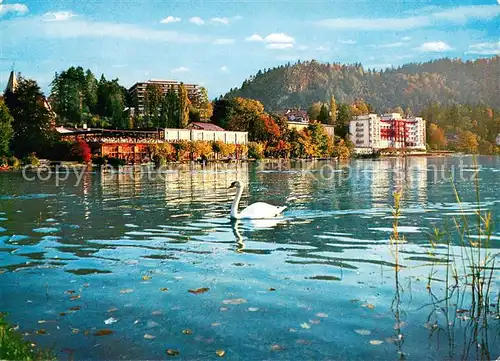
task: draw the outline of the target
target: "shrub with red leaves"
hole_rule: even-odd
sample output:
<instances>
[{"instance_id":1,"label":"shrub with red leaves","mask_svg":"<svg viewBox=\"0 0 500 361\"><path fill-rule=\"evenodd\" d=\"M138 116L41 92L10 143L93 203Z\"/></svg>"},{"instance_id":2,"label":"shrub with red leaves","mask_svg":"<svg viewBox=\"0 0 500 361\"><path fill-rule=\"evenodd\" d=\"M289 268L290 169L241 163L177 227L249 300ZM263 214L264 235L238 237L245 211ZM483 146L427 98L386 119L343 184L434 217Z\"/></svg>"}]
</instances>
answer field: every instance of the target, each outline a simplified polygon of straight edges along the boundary
<instances>
[{"instance_id":1,"label":"shrub with red leaves","mask_svg":"<svg viewBox=\"0 0 500 361\"><path fill-rule=\"evenodd\" d=\"M71 154L77 160L81 162L88 163L90 162L92 157L91 152L91 150L88 144L82 139L78 139L73 145L72 147Z\"/></svg>"}]
</instances>

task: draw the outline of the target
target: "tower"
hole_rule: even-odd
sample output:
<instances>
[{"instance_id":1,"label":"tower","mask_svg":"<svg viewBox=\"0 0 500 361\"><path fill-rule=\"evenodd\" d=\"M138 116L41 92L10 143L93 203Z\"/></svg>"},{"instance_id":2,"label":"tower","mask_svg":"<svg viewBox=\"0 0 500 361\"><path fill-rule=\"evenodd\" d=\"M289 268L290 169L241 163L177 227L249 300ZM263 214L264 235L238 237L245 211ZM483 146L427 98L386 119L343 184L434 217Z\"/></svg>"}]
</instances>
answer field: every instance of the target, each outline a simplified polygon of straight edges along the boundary
<instances>
[{"instance_id":1,"label":"tower","mask_svg":"<svg viewBox=\"0 0 500 361\"><path fill-rule=\"evenodd\" d=\"M7 85L5 91L5 93L9 92L14 93L17 87L18 83L16 76L14 71L11 71Z\"/></svg>"}]
</instances>

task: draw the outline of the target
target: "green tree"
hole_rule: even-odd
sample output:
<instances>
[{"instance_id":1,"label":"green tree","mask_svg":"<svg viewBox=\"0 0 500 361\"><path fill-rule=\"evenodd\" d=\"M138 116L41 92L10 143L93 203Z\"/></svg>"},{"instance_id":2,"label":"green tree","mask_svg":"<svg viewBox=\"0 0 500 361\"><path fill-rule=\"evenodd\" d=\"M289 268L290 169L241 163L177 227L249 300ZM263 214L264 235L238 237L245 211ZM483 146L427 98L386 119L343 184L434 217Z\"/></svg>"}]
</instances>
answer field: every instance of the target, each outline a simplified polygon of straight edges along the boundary
<instances>
[{"instance_id":1,"label":"green tree","mask_svg":"<svg viewBox=\"0 0 500 361\"><path fill-rule=\"evenodd\" d=\"M9 154L10 142L11 144L13 133L12 123L14 118L10 115L9 110L4 101L0 97L0 157L4 156Z\"/></svg>"},{"instance_id":2,"label":"green tree","mask_svg":"<svg viewBox=\"0 0 500 361\"><path fill-rule=\"evenodd\" d=\"M349 124L352 117L349 105L345 104L340 104L339 109L338 107L337 121L337 125L335 129L335 133L340 137L345 139L348 136L349 132Z\"/></svg>"},{"instance_id":3,"label":"green tree","mask_svg":"<svg viewBox=\"0 0 500 361\"><path fill-rule=\"evenodd\" d=\"M172 128L177 128L179 125L179 97L175 91L171 87L165 95L164 100L164 105L166 113L167 122L165 127Z\"/></svg>"},{"instance_id":4,"label":"green tree","mask_svg":"<svg viewBox=\"0 0 500 361\"><path fill-rule=\"evenodd\" d=\"M105 122L109 123L112 127L119 128L129 128L129 121L126 114L124 113L125 103L125 95L122 87L118 82L118 78L111 81L107 81L103 74L98 84L97 92L96 115L100 116Z\"/></svg>"},{"instance_id":5,"label":"green tree","mask_svg":"<svg viewBox=\"0 0 500 361\"><path fill-rule=\"evenodd\" d=\"M179 120L178 127L182 129L186 128L189 122L189 108L190 102L188 96L187 90L183 83L181 83L179 87Z\"/></svg>"},{"instance_id":6,"label":"green tree","mask_svg":"<svg viewBox=\"0 0 500 361\"><path fill-rule=\"evenodd\" d=\"M228 125L231 121L234 115L235 111L235 105L234 100L224 99L218 99L213 102L213 113L211 117L211 122L225 129L228 129Z\"/></svg>"},{"instance_id":7,"label":"green tree","mask_svg":"<svg viewBox=\"0 0 500 361\"><path fill-rule=\"evenodd\" d=\"M329 112L328 108L326 104L322 104L320 111L320 113L317 118L318 121L324 124L327 124L329 121Z\"/></svg>"},{"instance_id":8,"label":"green tree","mask_svg":"<svg viewBox=\"0 0 500 361\"><path fill-rule=\"evenodd\" d=\"M13 131L12 148L16 156L23 157L30 153L34 152L41 154L47 150L54 135L51 128L52 117L47 105L46 100L36 81L20 77L15 93L7 92L5 96L5 102L13 119Z\"/></svg>"},{"instance_id":9,"label":"green tree","mask_svg":"<svg viewBox=\"0 0 500 361\"><path fill-rule=\"evenodd\" d=\"M323 104L320 102L314 102L308 109L308 114L310 119L313 120L318 120L321 110Z\"/></svg>"},{"instance_id":10,"label":"green tree","mask_svg":"<svg viewBox=\"0 0 500 361\"><path fill-rule=\"evenodd\" d=\"M329 110L330 114L329 115L329 119L328 124L333 125L336 123L337 115L337 107L335 99L335 98L332 94L330 101L330 105Z\"/></svg>"},{"instance_id":11,"label":"green tree","mask_svg":"<svg viewBox=\"0 0 500 361\"><path fill-rule=\"evenodd\" d=\"M163 95L161 86L157 84L147 84L146 88L144 100L144 110L146 121L149 126L156 127L161 127L161 106L163 98Z\"/></svg>"}]
</instances>

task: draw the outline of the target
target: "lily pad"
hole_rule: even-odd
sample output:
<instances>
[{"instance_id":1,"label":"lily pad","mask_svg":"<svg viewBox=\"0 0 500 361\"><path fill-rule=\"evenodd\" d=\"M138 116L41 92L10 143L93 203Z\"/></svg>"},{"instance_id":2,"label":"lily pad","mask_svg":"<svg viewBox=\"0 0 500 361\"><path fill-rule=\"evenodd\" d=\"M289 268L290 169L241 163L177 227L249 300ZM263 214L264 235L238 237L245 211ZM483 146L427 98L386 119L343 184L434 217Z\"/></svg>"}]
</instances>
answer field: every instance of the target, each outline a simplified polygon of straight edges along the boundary
<instances>
[{"instance_id":1,"label":"lily pad","mask_svg":"<svg viewBox=\"0 0 500 361\"><path fill-rule=\"evenodd\" d=\"M146 275L142 277L142 280L145 281L151 280L153 278L150 276Z\"/></svg>"}]
</instances>

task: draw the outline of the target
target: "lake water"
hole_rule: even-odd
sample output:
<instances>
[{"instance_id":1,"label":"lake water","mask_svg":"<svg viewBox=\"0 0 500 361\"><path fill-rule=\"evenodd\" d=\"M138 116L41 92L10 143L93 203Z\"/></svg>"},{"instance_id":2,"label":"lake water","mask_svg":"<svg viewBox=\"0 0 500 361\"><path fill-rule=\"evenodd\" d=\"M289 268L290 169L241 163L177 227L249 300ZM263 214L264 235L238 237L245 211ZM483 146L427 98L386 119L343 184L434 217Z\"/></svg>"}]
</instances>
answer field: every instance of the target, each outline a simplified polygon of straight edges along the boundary
<instances>
[{"instance_id":1,"label":"lake water","mask_svg":"<svg viewBox=\"0 0 500 361\"><path fill-rule=\"evenodd\" d=\"M434 227L453 229L453 219L461 213L472 220L477 207L472 157L416 158L352 161L344 163L326 162L267 164L229 164L201 167L177 166L159 173L125 169L119 174L93 171L83 174L79 185L75 174L56 184L54 176L48 180L24 180L21 172L0 174L0 311L38 346L52 347L60 359L176 359L196 360L219 359L216 350L224 350L227 360L296 359L325 360L414 360L471 359L500 357L500 331L497 303L500 281L497 265L491 283L492 306L484 330L476 329L467 310L471 301L463 288L449 285L447 301L444 262L449 249L442 244L431 250L429 240ZM235 192L226 188L236 179L246 186L242 206L258 201L289 206L282 218L274 221L229 221L229 208ZM500 158L479 157L480 211L491 210L496 224L500 224ZM393 191L403 190L399 231L407 243L391 244ZM450 250L459 265L464 252L456 233L452 234ZM500 229L494 229L488 247L494 258L500 248ZM447 175L453 169L462 202L458 203ZM168 356L166 349L179 351L179 355Z\"/></svg>"}]
</instances>

